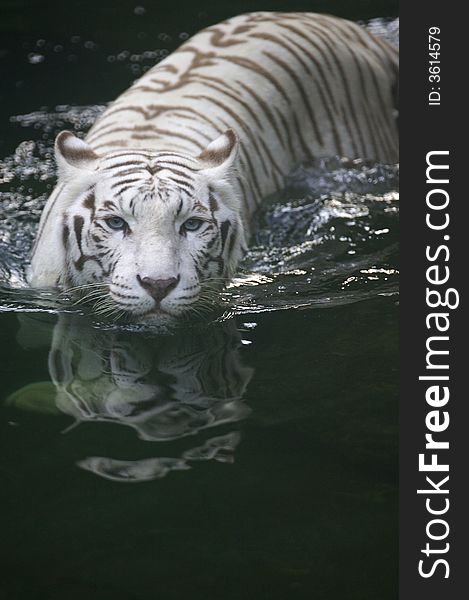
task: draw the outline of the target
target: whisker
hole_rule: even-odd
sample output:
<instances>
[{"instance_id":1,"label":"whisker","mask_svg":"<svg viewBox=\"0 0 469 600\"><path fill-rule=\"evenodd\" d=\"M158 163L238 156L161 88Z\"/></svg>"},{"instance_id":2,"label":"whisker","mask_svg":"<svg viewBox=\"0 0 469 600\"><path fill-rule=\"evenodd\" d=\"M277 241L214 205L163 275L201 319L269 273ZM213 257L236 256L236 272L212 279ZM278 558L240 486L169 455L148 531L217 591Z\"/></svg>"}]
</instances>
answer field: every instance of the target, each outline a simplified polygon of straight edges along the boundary
<instances>
[{"instance_id":1,"label":"whisker","mask_svg":"<svg viewBox=\"0 0 469 600\"><path fill-rule=\"evenodd\" d=\"M95 290L83 297L78 298L72 305L76 305L82 303L90 302L95 299L99 299L100 297L104 297L102 291L100 290Z\"/></svg>"},{"instance_id":2,"label":"whisker","mask_svg":"<svg viewBox=\"0 0 469 600\"><path fill-rule=\"evenodd\" d=\"M66 288L67 289L62 290L60 295L64 295L81 291L87 291L91 288L97 287L98 288L106 288L107 286L108 285L102 282L91 282L93 283L88 283L75 286Z\"/></svg>"}]
</instances>

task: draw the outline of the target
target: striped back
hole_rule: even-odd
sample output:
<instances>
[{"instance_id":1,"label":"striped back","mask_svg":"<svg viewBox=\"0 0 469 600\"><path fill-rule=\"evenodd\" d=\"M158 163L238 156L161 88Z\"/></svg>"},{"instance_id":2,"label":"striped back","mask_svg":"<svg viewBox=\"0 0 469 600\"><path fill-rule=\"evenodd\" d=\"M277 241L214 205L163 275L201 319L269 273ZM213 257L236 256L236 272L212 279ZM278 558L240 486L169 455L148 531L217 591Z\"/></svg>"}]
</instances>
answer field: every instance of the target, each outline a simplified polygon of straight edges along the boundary
<instances>
[{"instance_id":1,"label":"striped back","mask_svg":"<svg viewBox=\"0 0 469 600\"><path fill-rule=\"evenodd\" d=\"M392 96L397 82L397 51L352 22L329 16L310 13L274 13L262 12L238 16L200 32L148 72L113 103L92 128L86 139L97 152L108 152L118 148L166 149L196 155L211 141L227 129L233 129L241 139L238 182L247 212L251 212L264 196L282 187L284 175L301 161L335 155L389 162L397 162L397 134Z\"/></svg>"}]
</instances>

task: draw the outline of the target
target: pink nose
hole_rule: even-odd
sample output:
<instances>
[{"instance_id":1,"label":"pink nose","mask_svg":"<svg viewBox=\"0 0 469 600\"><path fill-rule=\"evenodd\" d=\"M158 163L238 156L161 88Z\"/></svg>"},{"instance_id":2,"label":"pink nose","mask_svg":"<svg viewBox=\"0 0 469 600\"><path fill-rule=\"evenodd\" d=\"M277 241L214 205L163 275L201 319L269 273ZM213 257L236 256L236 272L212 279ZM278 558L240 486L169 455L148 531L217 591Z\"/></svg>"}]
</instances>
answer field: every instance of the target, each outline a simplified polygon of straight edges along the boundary
<instances>
[{"instance_id":1,"label":"pink nose","mask_svg":"<svg viewBox=\"0 0 469 600\"><path fill-rule=\"evenodd\" d=\"M175 288L179 281L179 277L175 277L164 279L154 279L149 277L145 277L141 278L138 274L137 279L139 283L151 296L157 303L161 302L169 293L173 289Z\"/></svg>"}]
</instances>

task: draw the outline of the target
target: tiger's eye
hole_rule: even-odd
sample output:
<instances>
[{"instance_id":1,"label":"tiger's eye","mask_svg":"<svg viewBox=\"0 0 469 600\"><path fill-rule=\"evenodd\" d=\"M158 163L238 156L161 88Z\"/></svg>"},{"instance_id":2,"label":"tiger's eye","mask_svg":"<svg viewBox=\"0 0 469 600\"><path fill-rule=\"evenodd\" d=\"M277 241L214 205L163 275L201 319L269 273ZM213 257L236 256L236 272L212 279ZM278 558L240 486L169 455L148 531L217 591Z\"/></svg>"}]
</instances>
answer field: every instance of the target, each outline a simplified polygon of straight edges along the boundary
<instances>
[{"instance_id":1,"label":"tiger's eye","mask_svg":"<svg viewBox=\"0 0 469 600\"><path fill-rule=\"evenodd\" d=\"M202 219L195 218L191 218L184 222L184 223L181 228L185 230L186 231L192 231L190 232L197 231L201 227L203 223Z\"/></svg>"},{"instance_id":2,"label":"tiger's eye","mask_svg":"<svg viewBox=\"0 0 469 600\"><path fill-rule=\"evenodd\" d=\"M120 217L116 216L112 216L105 219L106 224L112 229L115 230L123 230L128 228L128 225L126 221Z\"/></svg>"}]
</instances>

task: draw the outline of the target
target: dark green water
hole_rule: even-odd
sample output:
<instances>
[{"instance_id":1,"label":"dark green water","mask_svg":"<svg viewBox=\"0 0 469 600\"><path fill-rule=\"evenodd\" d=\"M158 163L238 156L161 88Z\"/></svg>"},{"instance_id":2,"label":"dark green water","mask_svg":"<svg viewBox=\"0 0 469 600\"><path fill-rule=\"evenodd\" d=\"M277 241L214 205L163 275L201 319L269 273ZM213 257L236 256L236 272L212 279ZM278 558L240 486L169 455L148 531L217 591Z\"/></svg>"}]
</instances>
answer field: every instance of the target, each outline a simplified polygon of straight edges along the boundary
<instances>
[{"instance_id":1,"label":"dark green water","mask_svg":"<svg viewBox=\"0 0 469 600\"><path fill-rule=\"evenodd\" d=\"M10 600L231 599L317 599L385 600L397 597L397 413L398 169L389 166L331 161L303 167L290 176L285 193L259 216L257 233L237 279L224 295L225 320L199 325L168 336L136 328L119 329L99 324L56 298L22 288L23 271L42 204L55 180L51 152L54 136L62 127L84 132L106 103L189 33L232 14L255 8L320 10L358 19L396 16L393 2L321 2L204 4L150 3L82 3L74 12L67 3L7 2L0 25L0 58L3 65L0 164L4 184L0 193L0 370L2 538L0 597ZM397 24L382 22L371 25L393 39Z\"/></svg>"}]
</instances>

